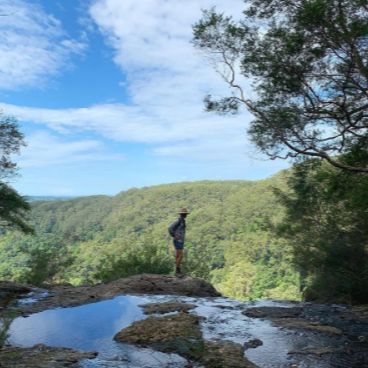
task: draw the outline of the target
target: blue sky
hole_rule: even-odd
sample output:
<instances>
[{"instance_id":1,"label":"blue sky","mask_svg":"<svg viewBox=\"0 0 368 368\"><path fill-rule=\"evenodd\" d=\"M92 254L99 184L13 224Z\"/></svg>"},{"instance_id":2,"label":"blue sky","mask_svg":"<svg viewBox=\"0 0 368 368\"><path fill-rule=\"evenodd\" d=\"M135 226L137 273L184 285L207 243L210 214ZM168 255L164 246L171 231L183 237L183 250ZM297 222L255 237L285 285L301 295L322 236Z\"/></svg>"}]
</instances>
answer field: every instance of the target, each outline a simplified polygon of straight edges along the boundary
<instances>
[{"instance_id":1,"label":"blue sky","mask_svg":"<svg viewBox=\"0 0 368 368\"><path fill-rule=\"evenodd\" d=\"M259 179L269 176L288 165L283 161L266 161L247 140L246 131L251 117L246 111L237 116L225 117L203 112L202 99L208 93L219 96L229 94L227 87L203 56L191 46L191 26L200 16L201 10L215 5L231 14L240 14L243 4L242 0L143 0L0 0L0 13L8 15L0 18L0 110L17 118L29 144L16 159L19 164L21 175L11 183L24 195L67 195L114 194L131 187L139 187L163 183L209 179Z\"/></svg>"}]
</instances>

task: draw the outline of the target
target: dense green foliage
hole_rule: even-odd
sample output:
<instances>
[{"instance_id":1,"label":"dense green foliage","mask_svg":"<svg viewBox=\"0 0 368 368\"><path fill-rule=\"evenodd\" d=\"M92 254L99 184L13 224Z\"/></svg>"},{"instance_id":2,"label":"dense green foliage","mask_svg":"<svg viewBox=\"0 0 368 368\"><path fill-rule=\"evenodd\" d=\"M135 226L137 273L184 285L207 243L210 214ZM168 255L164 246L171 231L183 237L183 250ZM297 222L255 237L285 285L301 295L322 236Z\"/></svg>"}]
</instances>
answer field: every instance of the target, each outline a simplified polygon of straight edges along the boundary
<instances>
[{"instance_id":1,"label":"dense green foliage","mask_svg":"<svg viewBox=\"0 0 368 368\"><path fill-rule=\"evenodd\" d=\"M368 196L368 114L368 0L245 0L245 10L237 20L213 9L207 10L193 28L195 46L205 52L230 87L231 95L215 100L209 95L205 100L207 110L224 114L237 112L240 106L244 106L255 116L249 127L250 137L260 150L273 158L297 158L295 166L288 177L288 191L275 191L287 212L279 228L284 244L283 254L291 254L291 261L300 273L302 288L307 299L368 303ZM240 248L243 265L236 272L250 272L257 262L248 252L248 248ZM274 276L271 265L259 272L262 288ZM254 90L250 96L242 83L251 79ZM274 258L280 249L280 238L276 236L278 246L269 245ZM285 269L284 280L290 280L295 276L280 264L279 271ZM221 277L229 271L229 263L223 268L213 272ZM228 279L228 285L237 288L237 278ZM252 295L257 295L257 281L252 281ZM257 232L257 241L262 235Z\"/></svg>"},{"instance_id":2,"label":"dense green foliage","mask_svg":"<svg viewBox=\"0 0 368 368\"><path fill-rule=\"evenodd\" d=\"M240 298L299 298L299 279L291 264L291 248L286 242L273 236L273 228L282 221L283 211L273 192L273 186L285 189L284 173L270 179L257 182L236 181L183 183L128 190L114 197L98 196L61 201L34 202L31 216L38 236L25 236L16 232L9 232L0 238L0 279L9 279L37 284L45 281L56 282L70 282L74 284L95 283L144 272L169 274L174 270L173 248L167 232L168 225L176 218L178 209L183 206L188 206L192 212L187 219L187 237L184 267L188 274L205 278L214 283L224 294Z\"/></svg>"},{"instance_id":3,"label":"dense green foliage","mask_svg":"<svg viewBox=\"0 0 368 368\"><path fill-rule=\"evenodd\" d=\"M255 116L249 127L250 136L259 149L273 158L286 158L302 156L320 157L336 167L351 171L368 172L367 166L354 161L350 165L340 159L341 155L354 149L363 148L367 141L368 116L366 112L368 104L368 0L245 0L245 12L236 15L237 21L213 9L204 12L202 19L194 27L194 44L207 55L230 87L231 95L214 101L209 95L205 100L207 109L223 113L235 113L240 106L244 106ZM254 93L249 94L249 80L253 81Z\"/></svg>"},{"instance_id":4,"label":"dense green foliage","mask_svg":"<svg viewBox=\"0 0 368 368\"><path fill-rule=\"evenodd\" d=\"M262 181L255 182L237 181L181 183L129 190L114 197L102 196L85 197L71 200L34 202L31 216L37 235L33 236L10 230L0 237L0 278L35 284L46 282L69 282L73 284L98 283L140 273L172 273L174 269L173 248L166 228L176 217L177 209L187 205L192 212L187 219L187 236L184 268L186 273L207 279L226 295L241 299L271 298L278 299L297 299L301 297L300 288L308 300L362 303L368 301L368 236L366 230L368 226L368 176L339 170L318 160L310 160L295 166L292 170ZM350 162L352 155L341 158Z\"/></svg>"},{"instance_id":5,"label":"dense green foliage","mask_svg":"<svg viewBox=\"0 0 368 368\"><path fill-rule=\"evenodd\" d=\"M16 174L17 166L12 155L19 153L21 147L24 146L24 139L23 135L19 130L17 122L14 118L5 115L4 116L0 110L0 233L2 229L11 227L16 228L26 233L32 233L32 229L25 221L25 214L30 208L30 207L26 200L21 196L10 186L7 180Z\"/></svg>"},{"instance_id":6,"label":"dense green foliage","mask_svg":"<svg viewBox=\"0 0 368 368\"><path fill-rule=\"evenodd\" d=\"M13 176L16 172L17 166L12 156L14 154L19 153L21 147L24 146L24 136L19 130L17 122L14 118L3 114L0 109L0 180Z\"/></svg>"},{"instance_id":7,"label":"dense green foliage","mask_svg":"<svg viewBox=\"0 0 368 368\"><path fill-rule=\"evenodd\" d=\"M288 210L283 224L280 228L282 234L286 236L293 248L294 261L302 275L306 298L310 300L361 303L368 303L368 201L368 176L364 174L352 173L339 170L324 164L319 160L310 160L295 167L292 175L289 179L291 193L281 194L282 201ZM343 159L348 160L352 158L352 154Z\"/></svg>"},{"instance_id":8,"label":"dense green foliage","mask_svg":"<svg viewBox=\"0 0 368 368\"><path fill-rule=\"evenodd\" d=\"M266 180L255 182L236 181L183 183L128 190L114 197L98 196L58 201L37 201L32 204L29 226L25 221L25 214L30 208L29 203L8 185L7 179L17 172L12 158L25 143L15 120L0 114L0 279L14 280L38 285L44 282L97 283L144 272L167 274L174 270L173 249L166 228L175 218L178 209L183 206L190 208L184 266L186 274L202 277L211 282L226 295L242 299L265 298L299 299L301 286L305 298L339 302L368 303L368 131L368 41L368 0L245 0L246 8L239 22L213 10L205 11L202 18L194 27L194 44L210 56L232 91L230 96L215 101L209 96L205 99L207 110L223 113L236 113L240 105L245 105L254 117L249 130L252 139L259 149L273 158L298 158L293 169ZM252 80L255 94L251 100L241 85L243 78ZM34 228L37 236L23 235ZM5 334L0 332L0 344Z\"/></svg>"}]
</instances>

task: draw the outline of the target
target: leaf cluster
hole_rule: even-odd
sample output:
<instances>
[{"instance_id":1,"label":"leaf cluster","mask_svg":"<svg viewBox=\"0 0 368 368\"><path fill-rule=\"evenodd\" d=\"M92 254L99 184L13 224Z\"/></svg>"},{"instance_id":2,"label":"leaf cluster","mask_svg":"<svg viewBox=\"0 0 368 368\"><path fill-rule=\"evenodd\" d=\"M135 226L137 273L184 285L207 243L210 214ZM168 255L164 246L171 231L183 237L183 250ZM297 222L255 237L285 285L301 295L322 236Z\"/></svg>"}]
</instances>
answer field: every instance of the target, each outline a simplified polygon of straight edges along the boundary
<instances>
[{"instance_id":1,"label":"leaf cluster","mask_svg":"<svg viewBox=\"0 0 368 368\"><path fill-rule=\"evenodd\" d=\"M280 0L247 0L243 20L236 21L213 8L204 12L202 18L193 27L193 44L204 52L231 89L231 95L218 98L206 97L205 102L207 110L223 113L234 113L243 105L255 116L249 128L250 137L259 149L271 158L295 158L301 156L320 157L336 167L350 171L368 172L366 165L361 166L357 163L348 164L339 160L340 155L348 153L354 147L363 147L367 140L368 112L368 2L361 0ZM251 80L257 97L251 98L244 78Z\"/></svg>"},{"instance_id":2,"label":"leaf cluster","mask_svg":"<svg viewBox=\"0 0 368 368\"><path fill-rule=\"evenodd\" d=\"M367 175L340 171L316 159L303 162L295 167L289 181L291 192L286 194L279 191L279 196L286 209L286 216L280 228L281 234L286 237L293 249L293 259L302 276L305 298L329 301L355 303L366 303L368 299L368 236L366 230L368 226L368 200L366 195L368 188L368 180Z\"/></svg>"},{"instance_id":3,"label":"leaf cluster","mask_svg":"<svg viewBox=\"0 0 368 368\"><path fill-rule=\"evenodd\" d=\"M30 233L34 230L25 222L26 212L30 210L30 207L25 198L18 194L6 181L11 177L15 175L17 166L12 157L14 154L19 153L20 148L25 145L23 135L19 130L17 122L14 118L5 115L0 112L0 230L11 227L18 229L26 233Z\"/></svg>"}]
</instances>

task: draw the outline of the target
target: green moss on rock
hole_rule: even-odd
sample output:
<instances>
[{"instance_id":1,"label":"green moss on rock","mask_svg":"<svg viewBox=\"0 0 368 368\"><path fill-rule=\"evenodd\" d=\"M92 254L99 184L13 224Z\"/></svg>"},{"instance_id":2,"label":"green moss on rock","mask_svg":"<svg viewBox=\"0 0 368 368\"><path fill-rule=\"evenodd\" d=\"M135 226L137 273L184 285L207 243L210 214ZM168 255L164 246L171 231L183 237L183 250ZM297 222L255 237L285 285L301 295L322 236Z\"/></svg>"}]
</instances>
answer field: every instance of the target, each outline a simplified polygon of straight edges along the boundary
<instances>
[{"instance_id":1,"label":"green moss on rock","mask_svg":"<svg viewBox=\"0 0 368 368\"><path fill-rule=\"evenodd\" d=\"M160 351L170 353L177 353L189 359L198 359L202 354L204 348L201 333L199 327L199 323L200 317L181 312L177 315L160 317L151 317L141 321L136 322L132 325L116 334L114 338L116 341L137 344L141 346L149 346Z\"/></svg>"},{"instance_id":2,"label":"green moss on rock","mask_svg":"<svg viewBox=\"0 0 368 368\"><path fill-rule=\"evenodd\" d=\"M154 303L146 304L141 306L146 314L163 314L173 312L186 312L196 307L196 305L187 303L175 302L168 302L164 303Z\"/></svg>"},{"instance_id":3,"label":"green moss on rock","mask_svg":"<svg viewBox=\"0 0 368 368\"><path fill-rule=\"evenodd\" d=\"M256 366L244 358L244 349L241 345L226 341L224 342L205 341L202 336L199 324L201 317L183 312L179 313L180 314L161 317L150 317L144 320L136 322L132 325L124 329L115 335L114 339L120 342L135 344L145 347L149 347L167 353L176 353L190 360L200 362L205 368L256 368Z\"/></svg>"},{"instance_id":4,"label":"green moss on rock","mask_svg":"<svg viewBox=\"0 0 368 368\"><path fill-rule=\"evenodd\" d=\"M0 349L0 367L13 368L63 368L67 367L72 368L76 368L80 367L79 362L83 359L92 359L96 357L97 353L85 352L79 352L72 349L62 348L55 348L46 346L41 343L30 348L25 348L13 347Z\"/></svg>"}]
</instances>

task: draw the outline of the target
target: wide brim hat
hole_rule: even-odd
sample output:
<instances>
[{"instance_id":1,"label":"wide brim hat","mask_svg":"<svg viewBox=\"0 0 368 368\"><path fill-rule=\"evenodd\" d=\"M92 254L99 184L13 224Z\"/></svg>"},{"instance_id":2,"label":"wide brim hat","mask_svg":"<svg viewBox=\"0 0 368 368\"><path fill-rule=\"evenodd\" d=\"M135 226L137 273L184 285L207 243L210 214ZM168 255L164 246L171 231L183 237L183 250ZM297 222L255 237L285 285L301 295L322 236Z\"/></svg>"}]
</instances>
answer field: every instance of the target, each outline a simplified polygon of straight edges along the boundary
<instances>
[{"instance_id":1,"label":"wide brim hat","mask_svg":"<svg viewBox=\"0 0 368 368\"><path fill-rule=\"evenodd\" d=\"M187 208L181 208L179 212L179 214L189 214L189 212Z\"/></svg>"}]
</instances>

